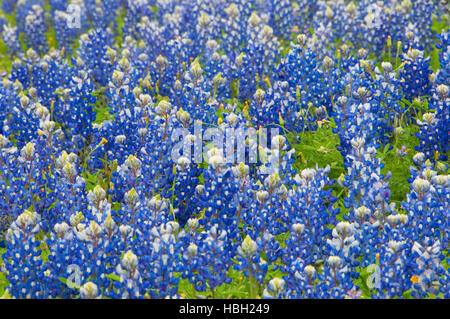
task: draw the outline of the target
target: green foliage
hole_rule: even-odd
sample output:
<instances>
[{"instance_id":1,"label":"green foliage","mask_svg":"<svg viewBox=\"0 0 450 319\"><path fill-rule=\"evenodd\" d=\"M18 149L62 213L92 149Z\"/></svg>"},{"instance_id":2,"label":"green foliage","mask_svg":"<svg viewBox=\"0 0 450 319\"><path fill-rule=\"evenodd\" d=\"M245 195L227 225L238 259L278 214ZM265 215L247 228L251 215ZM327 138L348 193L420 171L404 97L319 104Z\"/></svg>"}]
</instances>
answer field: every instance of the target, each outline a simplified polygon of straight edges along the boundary
<instances>
[{"instance_id":1,"label":"green foliage","mask_svg":"<svg viewBox=\"0 0 450 319\"><path fill-rule=\"evenodd\" d=\"M9 285L9 283L4 272L0 272L0 296L1 296L4 294L5 290ZM3 265L3 261L1 256L6 252L6 248L0 248L0 266Z\"/></svg>"},{"instance_id":2,"label":"green foliage","mask_svg":"<svg viewBox=\"0 0 450 319\"><path fill-rule=\"evenodd\" d=\"M248 292L249 290L249 282L248 278L244 277L240 272L230 269L229 274L233 281L229 284L224 284L217 288L214 292L214 297L221 299L240 299L249 298ZM179 290L182 296L187 299L203 299L212 298L212 291L199 292L194 289L194 285L190 283L187 279L181 279L179 285Z\"/></svg>"},{"instance_id":3,"label":"green foliage","mask_svg":"<svg viewBox=\"0 0 450 319\"><path fill-rule=\"evenodd\" d=\"M46 32L45 34L47 38L47 43L49 47L49 48L58 49L58 43L56 40L56 32L53 26L50 26Z\"/></svg>"},{"instance_id":4,"label":"green foliage","mask_svg":"<svg viewBox=\"0 0 450 319\"><path fill-rule=\"evenodd\" d=\"M105 276L110 279L114 281L120 281L120 277L118 275L114 274L106 274Z\"/></svg>"},{"instance_id":5,"label":"green foliage","mask_svg":"<svg viewBox=\"0 0 450 319\"><path fill-rule=\"evenodd\" d=\"M409 168L413 163L412 158L415 153L414 148L419 145L419 142L415 135L419 128L415 125L404 128L405 132L395 141L393 146L389 144L383 149L379 149L377 155L385 165L381 172L386 175L389 170L392 174L392 177L390 181L391 199L394 202L399 206L406 198L406 194L410 191L410 186L407 180L410 176ZM404 144L408 152L404 158L397 157L397 148L400 149Z\"/></svg>"},{"instance_id":6,"label":"green foliage","mask_svg":"<svg viewBox=\"0 0 450 319\"><path fill-rule=\"evenodd\" d=\"M214 290L214 298L223 299L243 299L250 298L249 287L250 283L249 278L245 277L242 273L231 268L228 272L228 277L232 279L231 283L222 285ZM212 291L200 292L196 291L191 283L186 279L180 279L179 286L179 291L182 296L187 299L206 299L212 297ZM268 281L275 277L282 278L285 274L278 269L274 270L274 266L270 266L265 278L263 285L256 284L257 296L261 296L263 291L263 287L267 286Z\"/></svg>"},{"instance_id":7,"label":"green foliage","mask_svg":"<svg viewBox=\"0 0 450 319\"><path fill-rule=\"evenodd\" d=\"M433 71L435 72L442 67L440 67L439 55L439 51L436 47L430 54L430 65Z\"/></svg>"},{"instance_id":8,"label":"green foliage","mask_svg":"<svg viewBox=\"0 0 450 319\"><path fill-rule=\"evenodd\" d=\"M322 168L330 164L330 178L335 179L339 177L344 171L343 160L342 156L336 147L340 144L339 138L336 134L332 133L330 125L324 125L316 130L318 131L307 131L300 134L300 143L298 143L294 135L289 133L287 137L290 144L296 149L296 160L294 166L296 169L301 170L305 168L313 168L317 165Z\"/></svg>"},{"instance_id":9,"label":"green foliage","mask_svg":"<svg viewBox=\"0 0 450 319\"><path fill-rule=\"evenodd\" d=\"M0 72L11 72L12 65L12 61L10 57L7 55L7 51L8 49L3 40L0 40Z\"/></svg>"},{"instance_id":10,"label":"green foliage","mask_svg":"<svg viewBox=\"0 0 450 319\"><path fill-rule=\"evenodd\" d=\"M449 22L444 15L444 19L440 21L435 18L434 17L433 22L431 28L436 34L440 34L444 29L449 28ZM432 69L434 72L438 69L440 69L439 54L440 50L436 48L434 48L430 53L430 65Z\"/></svg>"},{"instance_id":11,"label":"green foliage","mask_svg":"<svg viewBox=\"0 0 450 319\"><path fill-rule=\"evenodd\" d=\"M124 25L125 15L124 11L119 9L118 13L116 16L117 34L117 35L115 38L115 42L119 47L122 45L123 39L123 30L122 30Z\"/></svg>"},{"instance_id":12,"label":"green foliage","mask_svg":"<svg viewBox=\"0 0 450 319\"><path fill-rule=\"evenodd\" d=\"M432 23L431 30L439 34L443 31L442 30L449 28L449 25L448 16L444 15L442 20L438 20L436 17L434 18Z\"/></svg>"},{"instance_id":13,"label":"green foliage","mask_svg":"<svg viewBox=\"0 0 450 319\"><path fill-rule=\"evenodd\" d=\"M354 284L359 287L362 292L361 298L364 299L368 299L376 292L371 289L368 284L371 280L370 276L374 273L373 269L371 272L368 268L363 268L359 267L359 274L360 274L359 278L354 281Z\"/></svg>"}]
</instances>

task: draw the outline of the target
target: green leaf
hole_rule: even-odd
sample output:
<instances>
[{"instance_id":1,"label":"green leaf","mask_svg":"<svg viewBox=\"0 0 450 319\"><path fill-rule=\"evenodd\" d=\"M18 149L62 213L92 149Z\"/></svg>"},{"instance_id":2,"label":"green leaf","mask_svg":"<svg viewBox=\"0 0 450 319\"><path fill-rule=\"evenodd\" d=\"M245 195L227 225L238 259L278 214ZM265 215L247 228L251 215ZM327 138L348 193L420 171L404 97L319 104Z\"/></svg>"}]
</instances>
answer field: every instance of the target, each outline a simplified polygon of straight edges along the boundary
<instances>
[{"instance_id":1,"label":"green leaf","mask_svg":"<svg viewBox=\"0 0 450 319\"><path fill-rule=\"evenodd\" d=\"M105 275L106 277L114 281L120 281L120 276L119 276L115 274L109 274Z\"/></svg>"},{"instance_id":2,"label":"green leaf","mask_svg":"<svg viewBox=\"0 0 450 319\"><path fill-rule=\"evenodd\" d=\"M434 48L430 53L430 65L433 71L434 72L435 72L439 69L441 69L439 57L439 50L436 48Z\"/></svg>"}]
</instances>

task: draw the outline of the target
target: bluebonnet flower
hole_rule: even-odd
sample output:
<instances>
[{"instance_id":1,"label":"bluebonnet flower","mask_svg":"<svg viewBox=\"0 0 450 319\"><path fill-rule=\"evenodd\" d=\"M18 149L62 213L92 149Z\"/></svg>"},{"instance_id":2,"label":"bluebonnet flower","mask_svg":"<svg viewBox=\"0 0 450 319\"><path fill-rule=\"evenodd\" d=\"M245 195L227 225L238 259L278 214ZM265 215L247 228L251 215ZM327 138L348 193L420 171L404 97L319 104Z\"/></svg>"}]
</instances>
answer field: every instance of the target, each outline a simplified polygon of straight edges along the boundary
<instances>
[{"instance_id":1,"label":"bluebonnet flower","mask_svg":"<svg viewBox=\"0 0 450 319\"><path fill-rule=\"evenodd\" d=\"M44 10L41 6L37 5L33 5L31 9L25 18L24 29L23 30L26 35L26 41L29 46L39 52L45 52L47 49L47 45L45 35L46 29L45 14Z\"/></svg>"},{"instance_id":2,"label":"bluebonnet flower","mask_svg":"<svg viewBox=\"0 0 450 319\"><path fill-rule=\"evenodd\" d=\"M377 109L378 116L380 117L380 134L379 132L380 139L383 144L387 144L387 140L394 132L394 126L398 120L402 118L403 112L399 102L402 97L401 90L399 89L400 85L400 81L393 70L393 65L389 62L383 62L380 68L376 68L375 72L376 72L379 83L377 86L381 93L378 99L382 106Z\"/></svg>"},{"instance_id":3,"label":"bluebonnet flower","mask_svg":"<svg viewBox=\"0 0 450 319\"><path fill-rule=\"evenodd\" d=\"M126 5L129 12L126 16L124 28L125 32L135 36L137 33L136 29L137 27L137 23L140 22L141 18L145 16L149 16L151 8L149 4L150 4L150 0L141 0L135 1L131 0L127 0Z\"/></svg>"},{"instance_id":4,"label":"bluebonnet flower","mask_svg":"<svg viewBox=\"0 0 450 319\"><path fill-rule=\"evenodd\" d=\"M102 296L100 294L99 296L98 286L93 282L89 281L80 287L80 297L83 299L98 299Z\"/></svg>"},{"instance_id":5,"label":"bluebonnet flower","mask_svg":"<svg viewBox=\"0 0 450 319\"><path fill-rule=\"evenodd\" d=\"M446 230L446 222L449 220L445 217L447 213L446 204L445 200L441 202L448 194L448 175L439 175L425 163L419 171L413 167L411 169L412 174L411 183L411 193L407 194L407 201L402 203L402 207L414 218L412 221L415 226L415 234L412 238L429 237L444 243L448 242L448 233Z\"/></svg>"},{"instance_id":6,"label":"bluebonnet flower","mask_svg":"<svg viewBox=\"0 0 450 319\"><path fill-rule=\"evenodd\" d=\"M265 298L272 299L278 299L282 297L284 292L286 283L283 279L279 278L274 278L269 281L268 287L264 290L263 295Z\"/></svg>"},{"instance_id":7,"label":"bluebonnet flower","mask_svg":"<svg viewBox=\"0 0 450 319\"><path fill-rule=\"evenodd\" d=\"M2 257L5 262L5 266L7 271L7 278L11 285L9 289L9 293L16 298L41 298L45 297L44 292L46 288L42 279L42 268L43 262L41 258L40 243L37 236L40 230L40 215L33 211L24 210L11 225L6 235L7 245L7 251Z\"/></svg>"},{"instance_id":8,"label":"bluebonnet flower","mask_svg":"<svg viewBox=\"0 0 450 319\"><path fill-rule=\"evenodd\" d=\"M188 279L195 287L196 291L204 291L208 289L212 292L214 298L214 290L223 284L231 282L231 278L226 275L231 265L231 258L233 255L233 246L225 230L220 230L217 226L213 226L207 231L196 234L196 227L198 227L198 220L191 218L188 222L191 238L186 244L190 244L184 248L183 260L186 266L182 276Z\"/></svg>"},{"instance_id":9,"label":"bluebonnet flower","mask_svg":"<svg viewBox=\"0 0 450 319\"><path fill-rule=\"evenodd\" d=\"M50 3L51 9L53 12L57 10L64 11L67 9L67 5L66 1L60 0L50 0Z\"/></svg>"},{"instance_id":10,"label":"bluebonnet flower","mask_svg":"<svg viewBox=\"0 0 450 319\"><path fill-rule=\"evenodd\" d=\"M288 274L284 277L286 284L286 297L292 299L311 298L315 298L316 288L317 272L316 268L312 265L306 265L302 258L298 258L290 263L289 267L286 268L286 273Z\"/></svg>"},{"instance_id":11,"label":"bluebonnet flower","mask_svg":"<svg viewBox=\"0 0 450 319\"><path fill-rule=\"evenodd\" d=\"M375 284L375 288L378 293L378 297L390 298L401 297L403 296L403 292L407 291L412 286L411 278L406 270L408 266L408 244L403 241L391 240L380 247L379 259L380 277Z\"/></svg>"},{"instance_id":12,"label":"bluebonnet flower","mask_svg":"<svg viewBox=\"0 0 450 319\"><path fill-rule=\"evenodd\" d=\"M316 291L316 298L338 298L342 299L346 297L348 291L353 289L354 285L350 279L351 272L345 264L342 258L338 256L330 255L327 259L321 274L318 274L318 279L321 281L317 284Z\"/></svg>"},{"instance_id":13,"label":"bluebonnet flower","mask_svg":"<svg viewBox=\"0 0 450 319\"><path fill-rule=\"evenodd\" d=\"M400 73L400 76L402 80L402 87L405 98L411 101L415 98L425 95L430 95L431 86L430 79L431 71L429 65L429 58L424 57L424 52L414 47L410 47L405 55L403 55L403 67Z\"/></svg>"},{"instance_id":14,"label":"bluebonnet flower","mask_svg":"<svg viewBox=\"0 0 450 319\"><path fill-rule=\"evenodd\" d=\"M175 276L175 272L179 272L183 269L180 264L180 255L178 254L182 241L177 239L183 235L178 232L179 224L172 222L153 228L153 230L147 235L150 236L147 248L142 252L143 256L143 262L141 267L143 274L144 287L148 289L151 297L156 298L173 298L177 294L179 278Z\"/></svg>"},{"instance_id":15,"label":"bluebonnet flower","mask_svg":"<svg viewBox=\"0 0 450 319\"><path fill-rule=\"evenodd\" d=\"M79 211L82 211L87 208L87 204L85 191L86 183L84 179L79 176L79 168L77 164L79 158L73 153L68 154L67 152L63 151L61 155L56 160L56 166L54 169L53 173L56 179L54 193L51 194L54 196L55 203L48 210L44 216L47 219L46 224L52 229L57 222L68 222L67 216L69 216Z\"/></svg>"},{"instance_id":16,"label":"bluebonnet flower","mask_svg":"<svg viewBox=\"0 0 450 319\"><path fill-rule=\"evenodd\" d=\"M282 0L265 0L260 3L261 9L269 15L269 25L273 28L275 33L278 37L282 37L286 38L290 35L291 31L293 16L291 13L292 5L290 1Z\"/></svg>"},{"instance_id":17,"label":"bluebonnet flower","mask_svg":"<svg viewBox=\"0 0 450 319\"><path fill-rule=\"evenodd\" d=\"M65 11L55 10L54 13L54 20L56 36L56 40L62 48L64 48L66 54L71 55L73 51L73 45L75 41L78 34L79 30L69 27L67 22L70 17Z\"/></svg>"},{"instance_id":18,"label":"bluebonnet flower","mask_svg":"<svg viewBox=\"0 0 450 319\"><path fill-rule=\"evenodd\" d=\"M416 135L420 140L420 145L415 149L418 151L422 151L426 157L430 158L434 158L435 152L438 152L440 148L439 141L440 132L438 123L438 119L436 119L436 113L424 113L421 119L417 119L417 123L420 127L420 131Z\"/></svg>"},{"instance_id":19,"label":"bluebonnet flower","mask_svg":"<svg viewBox=\"0 0 450 319\"><path fill-rule=\"evenodd\" d=\"M103 86L106 84L108 75L111 71L111 66L107 58L107 47L110 46L110 36L102 29L90 30L89 33L80 36L80 46L77 52L77 63L81 66L85 66L90 78L96 85Z\"/></svg>"},{"instance_id":20,"label":"bluebonnet flower","mask_svg":"<svg viewBox=\"0 0 450 319\"><path fill-rule=\"evenodd\" d=\"M339 222L335 227L332 232L332 238L327 240L327 243L330 249L330 253L335 256L338 256L347 262L347 264L351 267L359 253L359 241L355 238L356 230L355 226L348 222L344 221L345 222Z\"/></svg>"},{"instance_id":21,"label":"bluebonnet flower","mask_svg":"<svg viewBox=\"0 0 450 319\"><path fill-rule=\"evenodd\" d=\"M18 39L18 35L17 28L10 25L4 24L2 28L2 38L4 42L8 48L8 52L13 55L17 53L20 48L20 43Z\"/></svg>"},{"instance_id":22,"label":"bluebonnet flower","mask_svg":"<svg viewBox=\"0 0 450 319\"><path fill-rule=\"evenodd\" d=\"M266 79L268 73L274 68L278 53L278 39L273 33L273 29L264 22L265 17L259 17L257 13L253 12L249 18L247 27L248 41L243 51L235 59L235 76L237 82L239 97L244 98L250 97L256 89L259 79Z\"/></svg>"},{"instance_id":23,"label":"bluebonnet flower","mask_svg":"<svg viewBox=\"0 0 450 319\"><path fill-rule=\"evenodd\" d=\"M435 2L428 0L421 0L417 1L410 1L410 8L407 7L408 2L404 3L402 7L406 12L406 17L410 23L406 24L407 28L403 33L406 37L406 40L408 40L408 32L414 32L414 41L421 43L425 47L429 47L433 44L430 40L433 36L434 31L432 30L431 26L433 18L432 17L434 13L439 17L441 16L443 11L439 9L442 9ZM400 38L399 34L399 39L403 41L404 40Z\"/></svg>"},{"instance_id":24,"label":"bluebonnet flower","mask_svg":"<svg viewBox=\"0 0 450 319\"><path fill-rule=\"evenodd\" d=\"M222 36L222 48L232 61L237 57L238 53L236 52L245 42L247 22L246 20L248 12L250 9L250 3L243 1L235 1L224 9L224 14L222 18L222 27L223 31Z\"/></svg>"},{"instance_id":25,"label":"bluebonnet flower","mask_svg":"<svg viewBox=\"0 0 450 319\"><path fill-rule=\"evenodd\" d=\"M185 85L182 87L183 93L180 107L191 115L191 117L208 123L212 123L216 122L214 104L210 103L211 93L211 89L207 87L207 82L203 75L204 71L201 66L198 60L196 58L189 67L189 71L184 75ZM204 105L204 108L199 108L199 105Z\"/></svg>"},{"instance_id":26,"label":"bluebonnet flower","mask_svg":"<svg viewBox=\"0 0 450 319\"><path fill-rule=\"evenodd\" d=\"M164 53L165 37L167 33L165 26L161 26L156 20L151 20L147 17L145 15L137 25L137 27L139 34L146 45L147 48L152 48L145 51L151 60L155 60L158 56Z\"/></svg>"},{"instance_id":27,"label":"bluebonnet flower","mask_svg":"<svg viewBox=\"0 0 450 319\"><path fill-rule=\"evenodd\" d=\"M238 248L237 264L235 266L235 270L242 270L245 276L249 278L250 292L250 297L254 297L253 293L255 288L254 279L258 283L262 283L268 269L267 263L260 257L259 253L261 248L258 245L248 234Z\"/></svg>"},{"instance_id":28,"label":"bluebonnet flower","mask_svg":"<svg viewBox=\"0 0 450 319\"><path fill-rule=\"evenodd\" d=\"M425 152L428 157L432 158L431 152L439 152L439 160L447 160L447 153L449 149L448 129L449 121L449 113L448 106L450 97L449 96L449 90L448 85L443 84L433 86L433 94L429 108L434 109L434 118L430 123L426 123L425 114L422 122L418 119L417 123L421 126L421 130L417 135L420 139L421 144L415 149Z\"/></svg>"},{"instance_id":29,"label":"bluebonnet flower","mask_svg":"<svg viewBox=\"0 0 450 319\"><path fill-rule=\"evenodd\" d=\"M430 239L425 245L425 247L415 241L412 248L413 258L415 258L416 273L414 274L412 294L417 298L424 298L427 294L436 295L445 292L448 286L444 280L440 279L445 276L445 270L440 262L444 257L442 254L442 249L439 241L433 243Z\"/></svg>"},{"instance_id":30,"label":"bluebonnet flower","mask_svg":"<svg viewBox=\"0 0 450 319\"><path fill-rule=\"evenodd\" d=\"M138 269L138 265L139 261L137 256L130 250L124 254L120 264L117 267L117 272L120 276L120 283L123 287L123 291L121 297L124 298L133 298L139 297L139 281L142 280ZM119 284L116 284L115 287L118 288Z\"/></svg>"},{"instance_id":31,"label":"bluebonnet flower","mask_svg":"<svg viewBox=\"0 0 450 319\"><path fill-rule=\"evenodd\" d=\"M364 139L358 138L352 140L353 154L347 157L352 161L351 165L348 169L348 174L342 184L348 189L348 196L345 200L346 202L345 206L348 208L356 204L356 208L363 206L369 208L372 213L376 213L378 218L384 221L387 213L393 211L394 207L393 203L389 203L390 193L389 185L388 181L391 175L389 171L386 176L382 175L380 171L383 165L376 156L375 147L366 147Z\"/></svg>"},{"instance_id":32,"label":"bluebonnet flower","mask_svg":"<svg viewBox=\"0 0 450 319\"><path fill-rule=\"evenodd\" d=\"M5 13L10 14L12 13L16 6L16 4L17 0L4 0L6 1L2 1L2 9Z\"/></svg>"},{"instance_id":33,"label":"bluebonnet flower","mask_svg":"<svg viewBox=\"0 0 450 319\"><path fill-rule=\"evenodd\" d=\"M75 145L80 148L89 146L89 139L93 132L93 123L95 120L96 113L93 109L93 105L97 100L95 96L91 94L95 88L95 82L89 78L89 74L83 71L79 72L74 72L71 77L66 81L70 83L70 89L63 91L60 99L60 103L56 109L54 109L54 115L64 127L66 134L70 134Z\"/></svg>"},{"instance_id":34,"label":"bluebonnet flower","mask_svg":"<svg viewBox=\"0 0 450 319\"><path fill-rule=\"evenodd\" d=\"M282 259L288 270L290 264L296 262L297 258L301 258L305 262L309 264L314 262L319 259L323 259L324 247L326 243L326 239L331 233L327 226L333 223L338 210L333 209L332 204L337 199L332 197L330 190L325 190L326 186L331 185L332 181L328 180L329 166L324 169L305 169L298 175L294 177L294 181L293 188L288 191L286 199L282 204L283 212L280 219L290 227L290 235L288 240L286 240L286 249L282 255Z\"/></svg>"},{"instance_id":35,"label":"bluebonnet flower","mask_svg":"<svg viewBox=\"0 0 450 319\"><path fill-rule=\"evenodd\" d=\"M439 56L440 68L441 68L438 72L438 84L444 84L449 83L450 72L449 68L450 68L449 39L449 30L442 30L441 34L438 35L439 43L435 45L439 52Z\"/></svg>"}]
</instances>

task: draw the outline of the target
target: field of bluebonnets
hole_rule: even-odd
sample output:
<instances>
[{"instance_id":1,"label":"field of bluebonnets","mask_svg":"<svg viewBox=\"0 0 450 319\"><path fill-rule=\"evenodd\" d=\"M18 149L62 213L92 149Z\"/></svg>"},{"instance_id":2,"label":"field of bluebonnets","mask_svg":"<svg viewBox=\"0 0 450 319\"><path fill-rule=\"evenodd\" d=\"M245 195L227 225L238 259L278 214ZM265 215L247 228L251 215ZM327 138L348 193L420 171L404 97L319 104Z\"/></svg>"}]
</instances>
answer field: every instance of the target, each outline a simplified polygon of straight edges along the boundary
<instances>
[{"instance_id":1,"label":"field of bluebonnets","mask_svg":"<svg viewBox=\"0 0 450 319\"><path fill-rule=\"evenodd\" d=\"M449 243L450 230L448 157L449 151L449 8L444 1L416 0L348 1L264 0L2 0L0 16L0 256L0 295L4 298L450 298Z\"/></svg>"}]
</instances>

